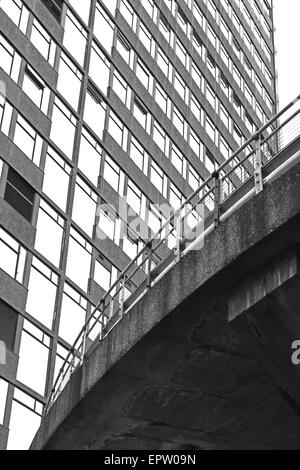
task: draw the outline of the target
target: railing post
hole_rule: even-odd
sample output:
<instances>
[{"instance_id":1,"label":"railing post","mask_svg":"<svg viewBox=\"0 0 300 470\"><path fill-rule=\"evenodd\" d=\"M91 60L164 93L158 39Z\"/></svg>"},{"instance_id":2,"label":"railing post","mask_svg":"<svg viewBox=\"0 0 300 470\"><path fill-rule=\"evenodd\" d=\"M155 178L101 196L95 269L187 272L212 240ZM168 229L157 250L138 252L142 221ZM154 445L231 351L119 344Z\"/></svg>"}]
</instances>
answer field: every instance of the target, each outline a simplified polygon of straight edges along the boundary
<instances>
[{"instance_id":1,"label":"railing post","mask_svg":"<svg viewBox=\"0 0 300 470\"><path fill-rule=\"evenodd\" d=\"M125 293L126 275L123 276L121 283L121 291L120 308L120 314L121 318L123 317L124 313L124 309Z\"/></svg>"},{"instance_id":2,"label":"railing post","mask_svg":"<svg viewBox=\"0 0 300 470\"><path fill-rule=\"evenodd\" d=\"M147 266L147 290L150 290L151 288L151 270L152 266L153 248L153 242L151 241L150 240L147 244L148 259Z\"/></svg>"},{"instance_id":3,"label":"railing post","mask_svg":"<svg viewBox=\"0 0 300 470\"><path fill-rule=\"evenodd\" d=\"M174 254L176 262L179 262L181 257L181 253L180 246L182 231L182 223L181 212L179 212L177 217L175 217L175 221L176 239L176 246L174 250Z\"/></svg>"},{"instance_id":4,"label":"railing post","mask_svg":"<svg viewBox=\"0 0 300 470\"><path fill-rule=\"evenodd\" d=\"M75 368L75 352L76 351L72 350L71 349L72 357L70 364L70 376L72 375Z\"/></svg>"},{"instance_id":5,"label":"railing post","mask_svg":"<svg viewBox=\"0 0 300 470\"><path fill-rule=\"evenodd\" d=\"M220 212L221 192L221 186L220 175L219 171L215 171L212 175L214 178L214 185L215 183L214 190L214 223L215 227L218 227L220 223Z\"/></svg>"},{"instance_id":6,"label":"railing post","mask_svg":"<svg viewBox=\"0 0 300 470\"><path fill-rule=\"evenodd\" d=\"M102 316L105 309L105 302L102 298L100 305L99 306L99 313L100 311L99 319L101 319L101 314ZM99 341L102 341L103 335L104 321L102 318L102 323L100 320L101 329L99 335Z\"/></svg>"},{"instance_id":7,"label":"railing post","mask_svg":"<svg viewBox=\"0 0 300 470\"><path fill-rule=\"evenodd\" d=\"M80 360L80 364L82 364L84 359L85 352L87 339L87 328L85 328L83 335L82 344L82 348Z\"/></svg>"},{"instance_id":8,"label":"railing post","mask_svg":"<svg viewBox=\"0 0 300 470\"><path fill-rule=\"evenodd\" d=\"M255 182L256 194L258 194L263 191L263 187L262 168L262 151L261 146L262 140L262 136L260 133L256 140L255 157L255 169L254 176Z\"/></svg>"}]
</instances>

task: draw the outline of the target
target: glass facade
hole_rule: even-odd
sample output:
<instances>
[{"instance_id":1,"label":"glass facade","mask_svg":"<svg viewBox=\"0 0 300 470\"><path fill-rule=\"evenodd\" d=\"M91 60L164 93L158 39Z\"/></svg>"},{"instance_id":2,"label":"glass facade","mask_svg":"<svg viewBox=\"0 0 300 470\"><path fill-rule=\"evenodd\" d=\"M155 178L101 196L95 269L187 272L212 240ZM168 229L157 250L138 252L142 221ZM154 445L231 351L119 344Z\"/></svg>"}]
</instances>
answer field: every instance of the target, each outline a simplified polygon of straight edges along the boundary
<instances>
[{"instance_id":1,"label":"glass facade","mask_svg":"<svg viewBox=\"0 0 300 470\"><path fill-rule=\"evenodd\" d=\"M154 205L165 203L177 208L219 164L223 162L275 113L276 101L272 14L272 5L266 0L37 0L0 0L0 83L4 84L0 89L0 341L6 345L6 360L0 367L0 448L27 449L39 425L47 397L67 352L96 303L138 251L141 244L127 229L122 216L98 208L124 197L132 212L155 233L164 219ZM243 170L234 176L243 180ZM99 230L106 235L99 238Z\"/></svg>"}]
</instances>

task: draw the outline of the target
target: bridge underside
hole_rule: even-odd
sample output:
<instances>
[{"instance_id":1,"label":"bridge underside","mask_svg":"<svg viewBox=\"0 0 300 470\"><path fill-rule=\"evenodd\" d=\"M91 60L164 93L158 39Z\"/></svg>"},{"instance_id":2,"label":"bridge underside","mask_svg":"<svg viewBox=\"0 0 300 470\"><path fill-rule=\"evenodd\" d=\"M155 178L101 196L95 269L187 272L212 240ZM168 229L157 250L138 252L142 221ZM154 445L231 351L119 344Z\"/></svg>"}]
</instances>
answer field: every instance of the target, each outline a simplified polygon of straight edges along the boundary
<instances>
[{"instance_id":1,"label":"bridge underside","mask_svg":"<svg viewBox=\"0 0 300 470\"><path fill-rule=\"evenodd\" d=\"M239 338L227 323L227 301L221 298L206 314L201 314L201 304L199 300L200 321L191 331L190 341L185 341L171 332L176 326L166 324L164 329L150 334L147 339L131 351L89 392L47 444L45 449L236 449L300 449L300 419L287 403L279 389L257 361L241 343Z\"/></svg>"},{"instance_id":2,"label":"bridge underside","mask_svg":"<svg viewBox=\"0 0 300 470\"><path fill-rule=\"evenodd\" d=\"M300 165L298 164L243 206L210 235L201 251L189 253L144 296L102 342L97 344L77 371L44 420L31 448L33 449L300 449L300 368L293 365L291 359L291 343L300 337L300 290L298 245L300 241Z\"/></svg>"}]
</instances>

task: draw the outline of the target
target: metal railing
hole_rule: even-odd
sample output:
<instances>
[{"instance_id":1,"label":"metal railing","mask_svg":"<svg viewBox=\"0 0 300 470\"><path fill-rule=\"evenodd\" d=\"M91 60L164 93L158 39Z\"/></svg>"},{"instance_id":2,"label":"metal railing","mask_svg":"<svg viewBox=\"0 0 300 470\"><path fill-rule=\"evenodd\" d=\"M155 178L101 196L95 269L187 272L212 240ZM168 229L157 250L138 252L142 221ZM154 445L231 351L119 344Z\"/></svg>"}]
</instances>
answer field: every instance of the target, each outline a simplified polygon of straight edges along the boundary
<instances>
[{"instance_id":1,"label":"metal railing","mask_svg":"<svg viewBox=\"0 0 300 470\"><path fill-rule=\"evenodd\" d=\"M198 240L203 242L204 233L219 225L222 213L251 191L258 193L263 190L264 172L273 172L282 162L277 157L300 136L300 95L288 105L259 130L209 177L197 190L193 192L162 226L157 233L150 238L136 256L128 265L94 309L78 335L63 364L56 379L45 409L46 414L75 370L83 361L86 354L97 341L102 340L132 307L175 263L179 261Z\"/></svg>"}]
</instances>

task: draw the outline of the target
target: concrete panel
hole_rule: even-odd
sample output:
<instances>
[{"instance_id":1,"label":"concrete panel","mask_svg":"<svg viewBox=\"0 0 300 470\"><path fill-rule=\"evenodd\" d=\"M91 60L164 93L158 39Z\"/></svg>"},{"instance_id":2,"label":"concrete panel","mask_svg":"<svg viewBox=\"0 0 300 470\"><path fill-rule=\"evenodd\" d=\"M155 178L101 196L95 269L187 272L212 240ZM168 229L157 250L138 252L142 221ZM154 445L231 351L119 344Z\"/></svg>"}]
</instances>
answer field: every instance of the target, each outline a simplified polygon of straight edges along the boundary
<instances>
[{"instance_id":1,"label":"concrete panel","mask_svg":"<svg viewBox=\"0 0 300 470\"><path fill-rule=\"evenodd\" d=\"M0 198L0 222L1 226L5 229L20 242L20 243L33 248L34 244L36 229L17 211L11 206L5 200Z\"/></svg>"},{"instance_id":2,"label":"concrete panel","mask_svg":"<svg viewBox=\"0 0 300 470\"><path fill-rule=\"evenodd\" d=\"M0 268L0 298L15 309L21 311L25 310L26 301L27 295L27 290L20 284L12 278Z\"/></svg>"},{"instance_id":3,"label":"concrete panel","mask_svg":"<svg viewBox=\"0 0 300 470\"><path fill-rule=\"evenodd\" d=\"M6 361L7 361L5 365L0 364L0 376L7 380L7 381L14 382L14 381L16 377L18 365L18 356L9 350L7 350L6 355Z\"/></svg>"}]
</instances>

